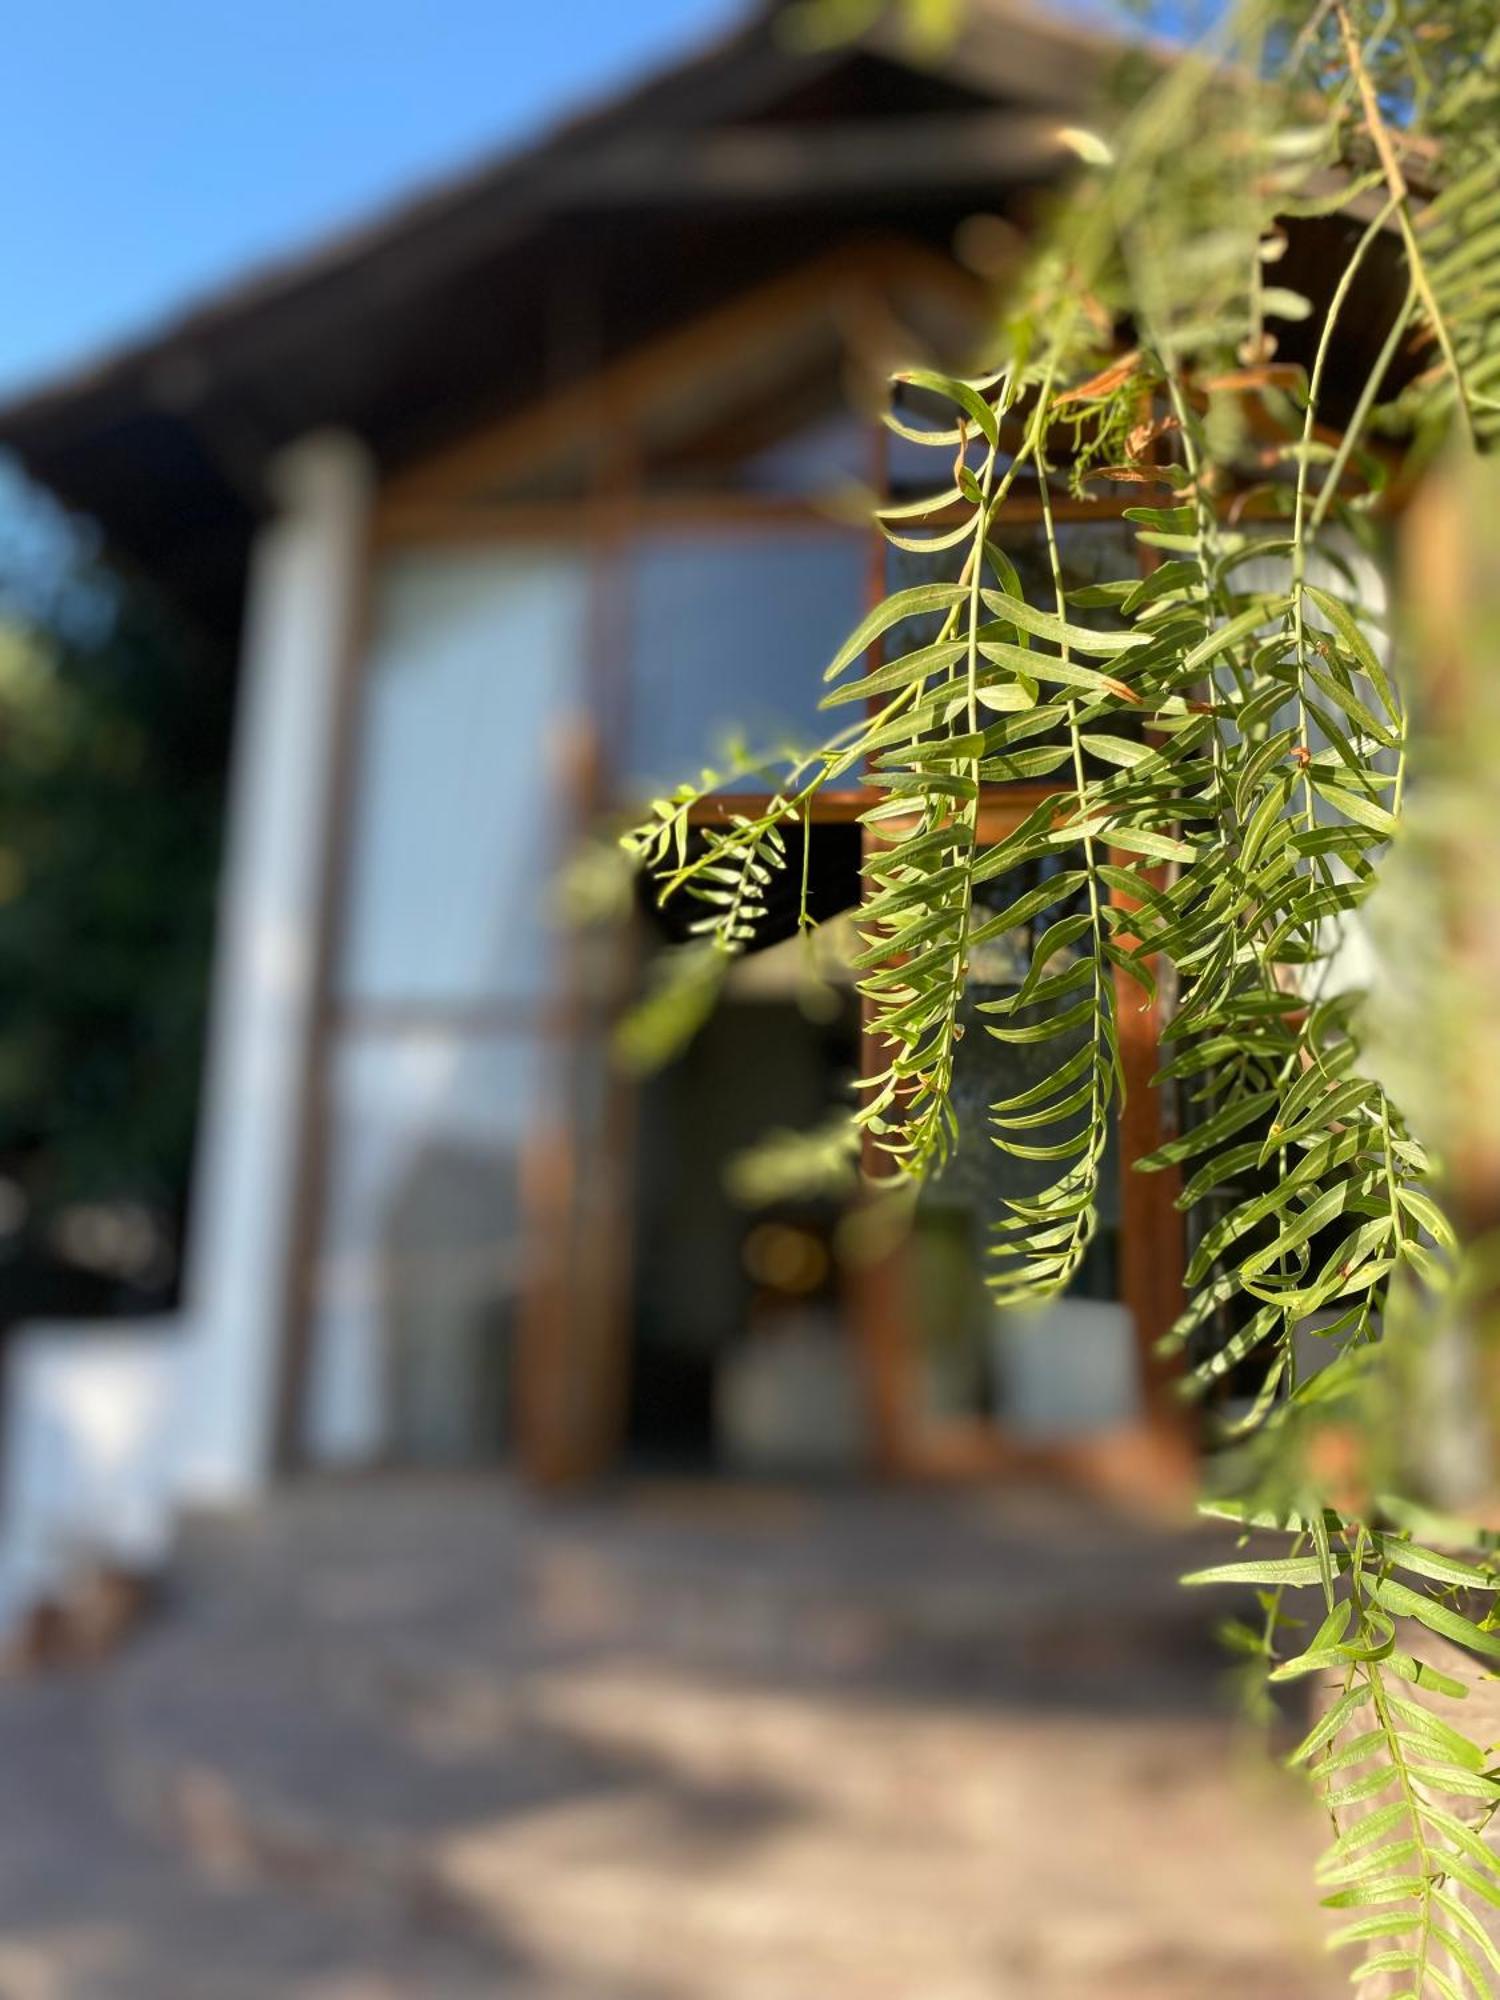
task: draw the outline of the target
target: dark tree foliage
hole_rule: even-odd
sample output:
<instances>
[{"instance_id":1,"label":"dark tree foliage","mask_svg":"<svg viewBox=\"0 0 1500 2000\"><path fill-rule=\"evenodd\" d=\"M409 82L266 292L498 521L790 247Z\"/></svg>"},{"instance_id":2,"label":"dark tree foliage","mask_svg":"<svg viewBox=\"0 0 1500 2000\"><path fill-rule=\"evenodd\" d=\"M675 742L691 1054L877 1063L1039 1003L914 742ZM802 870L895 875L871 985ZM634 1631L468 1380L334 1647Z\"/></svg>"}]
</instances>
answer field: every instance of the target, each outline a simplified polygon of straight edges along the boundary
<instances>
[{"instance_id":1,"label":"dark tree foliage","mask_svg":"<svg viewBox=\"0 0 1500 2000\"><path fill-rule=\"evenodd\" d=\"M3 1319L62 1302L156 1299L171 1289L182 1222L199 1081L231 691L222 663L207 656L144 589L108 572L80 535L45 514L31 495L9 495L0 555L0 1174L5 1183Z\"/></svg>"}]
</instances>

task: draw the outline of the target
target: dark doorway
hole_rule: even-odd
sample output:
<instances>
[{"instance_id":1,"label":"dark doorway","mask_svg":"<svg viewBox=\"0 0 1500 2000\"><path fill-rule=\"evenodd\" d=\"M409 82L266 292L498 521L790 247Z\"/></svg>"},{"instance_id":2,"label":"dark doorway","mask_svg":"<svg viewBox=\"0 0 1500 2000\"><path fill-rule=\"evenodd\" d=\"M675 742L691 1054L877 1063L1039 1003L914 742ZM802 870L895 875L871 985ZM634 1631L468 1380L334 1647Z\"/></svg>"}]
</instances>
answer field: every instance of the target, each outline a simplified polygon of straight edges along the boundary
<instances>
[{"instance_id":1,"label":"dark doorway","mask_svg":"<svg viewBox=\"0 0 1500 2000\"><path fill-rule=\"evenodd\" d=\"M842 1207L836 1195L812 1193L754 1208L734 1199L728 1184L733 1164L775 1132L813 1132L847 1106L858 1060L858 1007L852 984L823 985L812 1005L794 973L800 942L777 922L751 971L768 971L775 951L788 976L754 977L743 996L732 987L710 1020L678 1058L641 1088L639 1120L629 1448L638 1463L697 1470L725 1463L725 1401L731 1373L743 1376L751 1343L765 1371L806 1366L809 1354L824 1352L830 1369L849 1365L832 1239ZM858 830L851 825L816 829L812 870L825 908L841 888L847 905L857 884Z\"/></svg>"}]
</instances>

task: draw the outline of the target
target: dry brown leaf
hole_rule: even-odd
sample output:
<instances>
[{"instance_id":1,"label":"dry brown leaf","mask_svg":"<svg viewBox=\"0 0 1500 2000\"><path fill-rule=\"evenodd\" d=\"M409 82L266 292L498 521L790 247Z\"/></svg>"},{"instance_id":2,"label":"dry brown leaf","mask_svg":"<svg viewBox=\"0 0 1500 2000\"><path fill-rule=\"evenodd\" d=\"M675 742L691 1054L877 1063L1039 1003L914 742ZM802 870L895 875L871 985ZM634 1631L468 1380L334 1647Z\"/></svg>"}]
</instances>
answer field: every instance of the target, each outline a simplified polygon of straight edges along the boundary
<instances>
[{"instance_id":1,"label":"dry brown leaf","mask_svg":"<svg viewBox=\"0 0 1500 2000\"><path fill-rule=\"evenodd\" d=\"M1079 401L1099 400L1108 395L1128 381L1139 365L1141 357L1139 350L1131 350L1089 379L1054 398L1054 406Z\"/></svg>"}]
</instances>

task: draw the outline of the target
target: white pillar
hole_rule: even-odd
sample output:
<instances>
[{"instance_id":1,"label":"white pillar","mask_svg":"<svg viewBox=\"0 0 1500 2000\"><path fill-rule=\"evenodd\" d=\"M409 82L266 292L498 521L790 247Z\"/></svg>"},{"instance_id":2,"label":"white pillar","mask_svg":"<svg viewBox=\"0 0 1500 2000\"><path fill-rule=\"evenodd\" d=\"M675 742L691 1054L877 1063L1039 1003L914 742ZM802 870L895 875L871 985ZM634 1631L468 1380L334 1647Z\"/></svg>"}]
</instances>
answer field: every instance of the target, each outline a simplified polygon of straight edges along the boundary
<instances>
[{"instance_id":1,"label":"white pillar","mask_svg":"<svg viewBox=\"0 0 1500 2000\"><path fill-rule=\"evenodd\" d=\"M341 694L355 641L373 478L366 450L348 434L324 433L302 439L274 460L269 481L278 512L257 536L251 562L205 1082L185 1290L188 1346L183 1358L179 1489L187 1499L228 1503L248 1498L263 1486L271 1469L300 1157L324 895Z\"/></svg>"}]
</instances>

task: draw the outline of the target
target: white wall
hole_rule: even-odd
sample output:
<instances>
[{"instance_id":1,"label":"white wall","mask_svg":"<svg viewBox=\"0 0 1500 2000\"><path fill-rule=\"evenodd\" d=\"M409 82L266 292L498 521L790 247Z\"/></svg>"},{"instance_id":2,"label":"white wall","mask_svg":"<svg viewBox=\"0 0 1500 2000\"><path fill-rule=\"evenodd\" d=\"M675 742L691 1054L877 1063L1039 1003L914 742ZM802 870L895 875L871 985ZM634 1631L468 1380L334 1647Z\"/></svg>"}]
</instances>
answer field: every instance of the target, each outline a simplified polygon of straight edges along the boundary
<instances>
[{"instance_id":1,"label":"white wall","mask_svg":"<svg viewBox=\"0 0 1500 2000\"><path fill-rule=\"evenodd\" d=\"M373 479L366 452L348 435L313 435L285 451L271 469L277 513L257 538L251 569L211 1014L209 1053L186 1278L180 1481L185 1497L233 1502L253 1495L271 1471L288 1261L293 1248L297 1181L328 855L330 789L335 768L337 717L355 646Z\"/></svg>"},{"instance_id":2,"label":"white wall","mask_svg":"<svg viewBox=\"0 0 1500 2000\"><path fill-rule=\"evenodd\" d=\"M0 1631L7 1638L36 1603L66 1591L79 1572L96 1565L147 1573L166 1560L171 1537L175 1442L179 1434L180 1328L169 1320L108 1323L55 1322L12 1328L4 1354L3 1438L0 1445Z\"/></svg>"}]
</instances>

